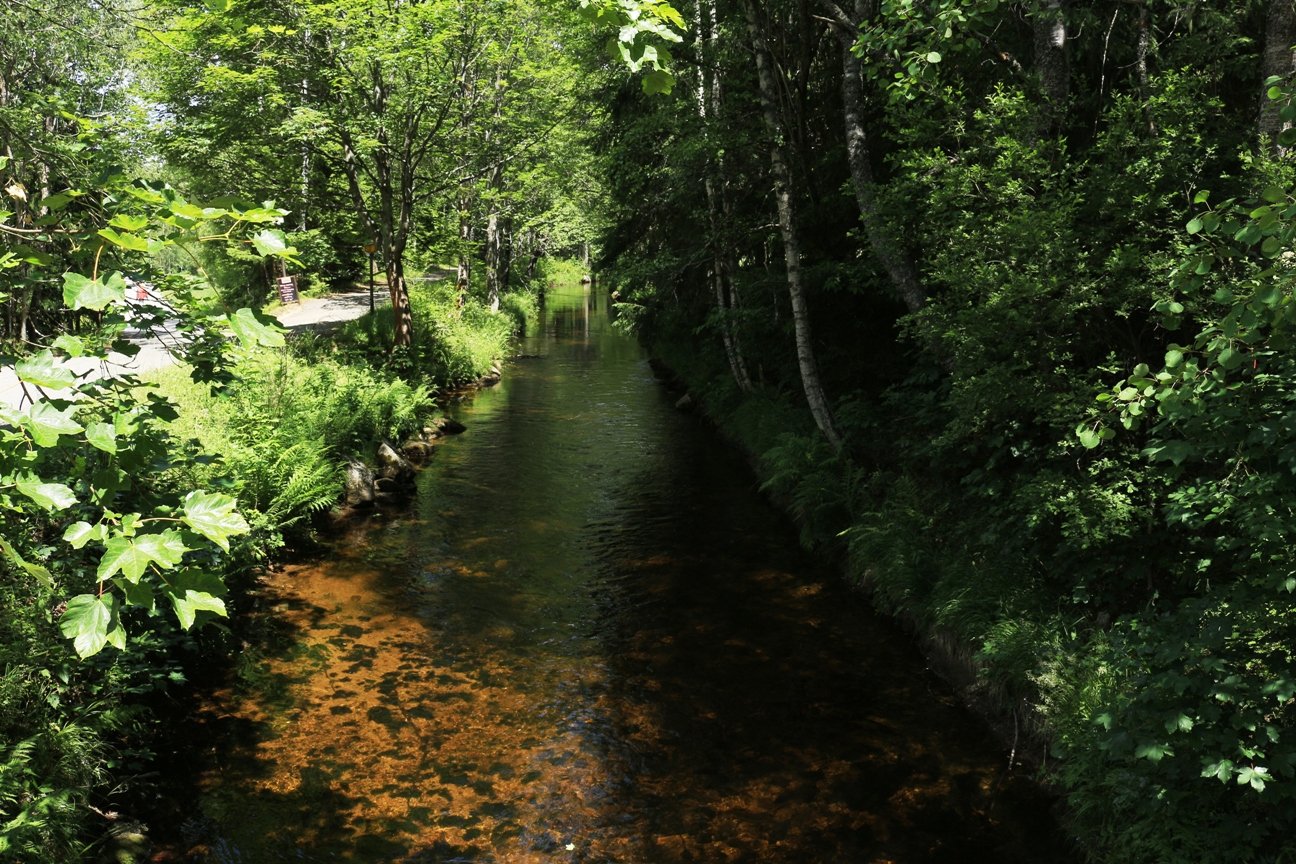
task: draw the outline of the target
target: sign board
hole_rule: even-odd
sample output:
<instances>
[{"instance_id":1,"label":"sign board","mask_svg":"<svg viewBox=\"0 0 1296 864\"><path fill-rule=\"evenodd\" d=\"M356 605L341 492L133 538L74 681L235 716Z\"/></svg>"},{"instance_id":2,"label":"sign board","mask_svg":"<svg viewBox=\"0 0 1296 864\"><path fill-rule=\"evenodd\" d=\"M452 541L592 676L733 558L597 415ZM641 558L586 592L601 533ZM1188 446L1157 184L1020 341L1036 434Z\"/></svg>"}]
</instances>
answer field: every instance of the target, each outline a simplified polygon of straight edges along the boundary
<instances>
[{"instance_id":1,"label":"sign board","mask_svg":"<svg viewBox=\"0 0 1296 864\"><path fill-rule=\"evenodd\" d=\"M297 286L297 277L293 276L285 276L277 278L277 285L281 302L285 304L292 303L300 303L300 299Z\"/></svg>"}]
</instances>

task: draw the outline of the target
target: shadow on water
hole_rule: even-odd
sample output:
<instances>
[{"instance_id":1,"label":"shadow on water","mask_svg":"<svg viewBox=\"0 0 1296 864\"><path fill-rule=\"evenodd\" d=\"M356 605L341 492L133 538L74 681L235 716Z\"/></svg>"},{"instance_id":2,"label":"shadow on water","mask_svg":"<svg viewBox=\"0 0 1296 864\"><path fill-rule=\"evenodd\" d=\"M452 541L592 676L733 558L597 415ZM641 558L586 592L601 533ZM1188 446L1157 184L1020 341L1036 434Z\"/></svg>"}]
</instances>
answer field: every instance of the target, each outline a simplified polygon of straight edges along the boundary
<instances>
[{"instance_id":1,"label":"shadow on water","mask_svg":"<svg viewBox=\"0 0 1296 864\"><path fill-rule=\"evenodd\" d=\"M402 517L338 540L332 560L274 573L263 590L259 637L243 661L239 683L208 695L197 733L213 743L201 778L201 814L185 826L194 860L226 862L693 862L1065 862L1067 853L1037 789L1011 772L979 722L951 699L898 628L799 552L793 531L757 494L744 463L690 418L672 410L635 345L608 328L605 296L579 287L548 299L544 323L521 350L536 360L514 365L504 383L456 409L470 431L438 448L413 509Z\"/></svg>"}]
</instances>

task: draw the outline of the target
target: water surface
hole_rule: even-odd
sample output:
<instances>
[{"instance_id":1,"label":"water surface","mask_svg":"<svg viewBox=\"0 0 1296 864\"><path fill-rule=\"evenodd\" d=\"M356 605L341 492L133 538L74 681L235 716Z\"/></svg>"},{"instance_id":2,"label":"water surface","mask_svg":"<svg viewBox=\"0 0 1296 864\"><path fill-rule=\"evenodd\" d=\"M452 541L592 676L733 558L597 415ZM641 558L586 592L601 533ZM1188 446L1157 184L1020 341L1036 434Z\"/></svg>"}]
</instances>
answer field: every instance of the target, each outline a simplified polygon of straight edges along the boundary
<instances>
[{"instance_id":1,"label":"water surface","mask_svg":"<svg viewBox=\"0 0 1296 864\"><path fill-rule=\"evenodd\" d=\"M202 717L215 743L203 780L202 813L188 827L196 852L221 862L708 862L1012 862L1065 860L1042 796L1006 769L1007 756L929 672L905 635L798 550L794 531L761 499L742 460L692 417L674 410L634 342L609 327L605 294L587 285L552 292L539 327L499 385L452 409L469 431L437 447L410 512L340 539L333 558L272 575L262 597L264 644L248 648L240 683L213 694Z\"/></svg>"}]
</instances>

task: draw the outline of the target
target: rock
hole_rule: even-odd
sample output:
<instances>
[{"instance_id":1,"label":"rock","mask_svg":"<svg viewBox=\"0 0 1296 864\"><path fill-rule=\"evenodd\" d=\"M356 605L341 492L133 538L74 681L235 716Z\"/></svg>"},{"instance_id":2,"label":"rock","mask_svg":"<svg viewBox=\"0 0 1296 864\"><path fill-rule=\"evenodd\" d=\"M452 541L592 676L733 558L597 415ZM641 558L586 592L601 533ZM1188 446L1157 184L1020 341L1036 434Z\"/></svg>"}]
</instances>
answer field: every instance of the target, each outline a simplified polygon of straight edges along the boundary
<instances>
[{"instance_id":1,"label":"rock","mask_svg":"<svg viewBox=\"0 0 1296 864\"><path fill-rule=\"evenodd\" d=\"M499 383L502 376L493 367L491 372L479 379L478 384L482 387L488 387L493 386Z\"/></svg>"},{"instance_id":2,"label":"rock","mask_svg":"<svg viewBox=\"0 0 1296 864\"><path fill-rule=\"evenodd\" d=\"M372 505L375 500L375 480L372 470L364 463L355 459L348 459L344 489L344 499L347 504L353 506L365 506Z\"/></svg>"},{"instance_id":3,"label":"rock","mask_svg":"<svg viewBox=\"0 0 1296 864\"><path fill-rule=\"evenodd\" d=\"M498 362L491 364L489 370L489 374L499 377L502 377L502 370Z\"/></svg>"},{"instance_id":4,"label":"rock","mask_svg":"<svg viewBox=\"0 0 1296 864\"><path fill-rule=\"evenodd\" d=\"M380 477L390 479L407 479L413 476L415 472L413 465L399 453L388 443L384 441L379 446L376 455Z\"/></svg>"},{"instance_id":5,"label":"rock","mask_svg":"<svg viewBox=\"0 0 1296 864\"><path fill-rule=\"evenodd\" d=\"M411 439L402 444L400 450L401 454L410 460L416 463L420 463L427 460L430 456L433 448L425 441L416 439Z\"/></svg>"},{"instance_id":6,"label":"rock","mask_svg":"<svg viewBox=\"0 0 1296 864\"><path fill-rule=\"evenodd\" d=\"M696 403L690 393L685 393L675 404L675 408L682 411L687 411L692 409Z\"/></svg>"},{"instance_id":7,"label":"rock","mask_svg":"<svg viewBox=\"0 0 1296 864\"><path fill-rule=\"evenodd\" d=\"M378 495L384 497L391 497L399 495L402 491L402 486L397 480L390 478L383 477L376 480L375 485L375 490Z\"/></svg>"},{"instance_id":8,"label":"rock","mask_svg":"<svg viewBox=\"0 0 1296 864\"><path fill-rule=\"evenodd\" d=\"M461 423L451 418L442 416L432 421L430 426L423 428L425 438L435 438L447 435L459 434L465 431L466 427Z\"/></svg>"}]
</instances>

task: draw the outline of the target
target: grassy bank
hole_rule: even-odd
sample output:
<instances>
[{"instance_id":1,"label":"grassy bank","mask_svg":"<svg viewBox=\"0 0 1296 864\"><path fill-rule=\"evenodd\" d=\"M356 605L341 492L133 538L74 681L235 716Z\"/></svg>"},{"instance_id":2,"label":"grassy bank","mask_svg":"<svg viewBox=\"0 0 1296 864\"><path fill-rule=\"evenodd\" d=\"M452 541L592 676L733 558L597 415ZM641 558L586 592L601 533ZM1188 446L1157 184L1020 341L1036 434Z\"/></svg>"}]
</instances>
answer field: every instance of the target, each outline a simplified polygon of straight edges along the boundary
<instances>
[{"instance_id":1,"label":"grassy bank","mask_svg":"<svg viewBox=\"0 0 1296 864\"><path fill-rule=\"evenodd\" d=\"M130 493L148 500L148 490L208 489L233 496L250 530L229 538L229 556L210 562L224 571L223 587L211 587L235 619L258 572L268 562L305 543L315 530L313 517L338 501L347 457L371 457L379 440L397 440L417 429L434 409L433 392L477 380L507 353L519 319L535 307L534 295L519 296L508 304L511 314L492 314L471 300L461 309L449 289L433 283L413 292L417 342L409 352L388 355L389 312L354 322L332 334L290 338L285 348L240 347L229 381L218 392L192 381L186 368L165 369L135 395L150 411L148 466L136 468ZM147 844L133 819L149 796L159 767L153 760L162 714L172 714L188 677L217 674L238 647L225 625L178 630L166 611L146 604L120 611L129 628L129 650L104 650L78 661L60 624L62 591L15 566L0 571L0 861L80 862L108 854L115 861L145 861ZM39 561L41 546L64 532L67 522L34 514L22 528L24 561ZM83 463L64 466L69 476L96 470Z\"/></svg>"}]
</instances>

